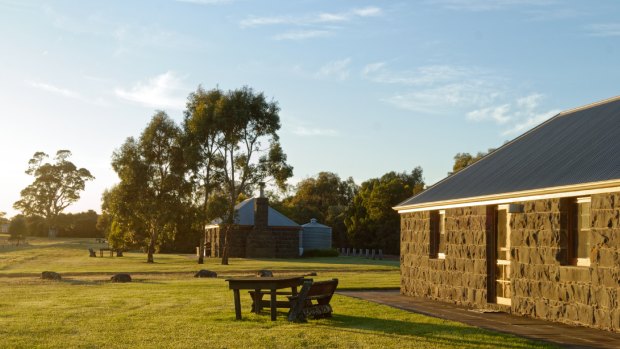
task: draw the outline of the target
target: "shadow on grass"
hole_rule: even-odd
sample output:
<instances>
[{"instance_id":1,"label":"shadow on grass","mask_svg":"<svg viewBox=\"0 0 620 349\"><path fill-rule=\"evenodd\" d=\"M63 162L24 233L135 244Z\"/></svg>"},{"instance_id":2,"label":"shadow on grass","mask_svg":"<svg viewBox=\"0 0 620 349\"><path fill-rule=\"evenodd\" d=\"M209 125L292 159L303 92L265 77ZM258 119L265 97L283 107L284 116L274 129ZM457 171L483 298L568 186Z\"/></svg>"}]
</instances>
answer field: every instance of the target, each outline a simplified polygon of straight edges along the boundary
<instances>
[{"instance_id":1,"label":"shadow on grass","mask_svg":"<svg viewBox=\"0 0 620 349\"><path fill-rule=\"evenodd\" d=\"M507 335L472 327L444 324L434 324L386 319L346 315L334 315L334 317L316 325L332 328L336 328L340 331L347 331L356 332L363 331L382 332L388 335L409 336L413 342L417 339L432 343L438 343L451 345L455 347L469 346L469 347L492 346L515 349L532 347L532 343L525 342L521 343L510 340ZM540 343L541 347L546 346Z\"/></svg>"}]
</instances>

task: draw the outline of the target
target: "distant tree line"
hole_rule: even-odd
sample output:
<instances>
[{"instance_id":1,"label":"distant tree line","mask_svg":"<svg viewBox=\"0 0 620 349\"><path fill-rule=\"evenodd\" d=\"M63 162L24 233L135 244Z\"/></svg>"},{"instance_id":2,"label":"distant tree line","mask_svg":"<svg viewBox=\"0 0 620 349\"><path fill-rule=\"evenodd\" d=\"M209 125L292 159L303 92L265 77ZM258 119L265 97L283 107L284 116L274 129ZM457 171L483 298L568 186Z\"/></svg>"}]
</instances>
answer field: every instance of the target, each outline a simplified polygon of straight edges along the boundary
<instances>
[{"instance_id":1,"label":"distant tree line","mask_svg":"<svg viewBox=\"0 0 620 349\"><path fill-rule=\"evenodd\" d=\"M57 218L56 229L58 237L71 237L90 238L103 237L105 233L97 228L98 213L90 209L89 211L77 213L60 213ZM30 236L37 237L48 237L48 224L44 217L36 216L26 216L22 214L18 214L11 219L6 221L9 226L9 233L12 237L20 235L24 237Z\"/></svg>"},{"instance_id":2,"label":"distant tree line","mask_svg":"<svg viewBox=\"0 0 620 349\"><path fill-rule=\"evenodd\" d=\"M352 178L341 180L337 174L326 172L320 172L317 176L303 180L296 187L295 193L274 204L275 207L294 220L302 224L309 222L311 218L315 218L321 223L332 227L333 245L339 247L350 247L383 249L385 253L398 254L399 250L400 222L398 213L392 209L395 205L420 192L424 189L423 172L421 167L417 167L410 172L389 172L378 178L373 178L364 182L359 186L355 184Z\"/></svg>"}]
</instances>

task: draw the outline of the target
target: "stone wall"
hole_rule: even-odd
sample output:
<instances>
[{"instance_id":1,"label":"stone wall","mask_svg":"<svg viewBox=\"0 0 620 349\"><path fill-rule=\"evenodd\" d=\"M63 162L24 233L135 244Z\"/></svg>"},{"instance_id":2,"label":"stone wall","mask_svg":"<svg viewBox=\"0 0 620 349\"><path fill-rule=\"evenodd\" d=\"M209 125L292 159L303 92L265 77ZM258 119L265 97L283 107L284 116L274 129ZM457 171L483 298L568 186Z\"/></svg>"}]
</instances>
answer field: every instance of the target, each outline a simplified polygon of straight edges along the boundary
<instances>
[{"instance_id":1,"label":"stone wall","mask_svg":"<svg viewBox=\"0 0 620 349\"><path fill-rule=\"evenodd\" d=\"M517 314L526 315L544 319L611 330L620 331L620 316L618 295L620 291L620 231L619 227L620 205L620 197L617 193L591 195L591 225L590 238L591 244L590 267L566 265L562 263L566 249L566 232L562 228L562 222L567 214L564 202L558 199L524 202L524 214L512 214L511 221L512 234L511 239L514 254L512 279L513 287L512 311Z\"/></svg>"},{"instance_id":2,"label":"stone wall","mask_svg":"<svg viewBox=\"0 0 620 349\"><path fill-rule=\"evenodd\" d=\"M295 258L299 257L299 247L300 243L299 238L299 234L300 228L274 228L272 231L275 244L275 258Z\"/></svg>"},{"instance_id":3,"label":"stone wall","mask_svg":"<svg viewBox=\"0 0 620 349\"><path fill-rule=\"evenodd\" d=\"M420 296L483 308L499 308L516 314L572 324L588 326L620 332L620 193L591 195L591 267L566 265L565 256L567 245L565 222L567 218L566 201L555 199L522 202L525 212L510 214L511 240L511 283L512 303L510 308L487 302L487 241L491 241L490 217L485 206L451 209L446 211L446 259L442 260L430 258L430 212L405 213L401 215L401 292L406 295Z\"/></svg>"},{"instance_id":4,"label":"stone wall","mask_svg":"<svg viewBox=\"0 0 620 349\"><path fill-rule=\"evenodd\" d=\"M401 292L406 295L430 297L428 298L451 301L461 304L473 306L485 303L487 295L486 282L486 210L484 206L446 210L446 259L430 258L430 212L405 213L401 216Z\"/></svg>"},{"instance_id":5,"label":"stone wall","mask_svg":"<svg viewBox=\"0 0 620 349\"><path fill-rule=\"evenodd\" d=\"M299 232L300 228L295 227L287 228L272 228L255 231L252 226L235 226L229 236L229 257L238 258L294 258L299 257ZM207 243L211 243L211 257L220 257L222 254L222 249L224 245L224 226L207 229L206 236Z\"/></svg>"},{"instance_id":6,"label":"stone wall","mask_svg":"<svg viewBox=\"0 0 620 349\"><path fill-rule=\"evenodd\" d=\"M235 226L229 234L229 257L236 258L246 258L246 242L248 234L252 231L252 227L242 226ZM211 244L211 257L221 257L222 255L224 244L224 236L226 227L223 225L212 228L209 228L206 233L206 242Z\"/></svg>"}]
</instances>

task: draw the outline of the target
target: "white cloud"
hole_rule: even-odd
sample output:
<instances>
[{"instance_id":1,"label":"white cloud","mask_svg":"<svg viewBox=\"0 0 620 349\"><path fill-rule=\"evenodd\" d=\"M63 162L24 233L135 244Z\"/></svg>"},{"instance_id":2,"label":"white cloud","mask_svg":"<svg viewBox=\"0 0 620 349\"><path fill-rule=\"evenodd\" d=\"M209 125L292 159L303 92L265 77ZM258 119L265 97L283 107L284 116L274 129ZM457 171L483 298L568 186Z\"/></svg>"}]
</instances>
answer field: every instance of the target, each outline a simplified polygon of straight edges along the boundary
<instances>
[{"instance_id":1,"label":"white cloud","mask_svg":"<svg viewBox=\"0 0 620 349\"><path fill-rule=\"evenodd\" d=\"M447 9L454 10L462 10L476 12L491 11L504 10L520 6L544 6L553 4L557 1L551 0L428 0L429 3L440 6Z\"/></svg>"},{"instance_id":2,"label":"white cloud","mask_svg":"<svg viewBox=\"0 0 620 349\"><path fill-rule=\"evenodd\" d=\"M101 98L97 98L93 99L92 98L88 98L76 91L54 85L48 83L40 82L27 81L26 83L32 87L64 97L76 100L87 103L94 104L100 106L106 106L108 103Z\"/></svg>"},{"instance_id":3,"label":"white cloud","mask_svg":"<svg viewBox=\"0 0 620 349\"><path fill-rule=\"evenodd\" d=\"M289 24L294 23L294 19L289 17L254 17L248 18L240 21L241 28L255 27L260 26L270 25L285 24Z\"/></svg>"},{"instance_id":4,"label":"white cloud","mask_svg":"<svg viewBox=\"0 0 620 349\"><path fill-rule=\"evenodd\" d=\"M365 79L376 83L406 86L409 91L398 93L382 100L399 108L416 112L431 114L450 112L462 112L462 108L480 108L492 102L501 93L490 73L477 68L446 65L429 65L401 71L391 70L386 62L375 62L366 65L361 71L361 76Z\"/></svg>"},{"instance_id":5,"label":"white cloud","mask_svg":"<svg viewBox=\"0 0 620 349\"><path fill-rule=\"evenodd\" d=\"M315 76L319 78L335 78L339 80L344 80L348 78L350 74L349 66L351 62L351 58L345 58L347 59L338 60L330 62L322 66L317 72Z\"/></svg>"},{"instance_id":6,"label":"white cloud","mask_svg":"<svg viewBox=\"0 0 620 349\"><path fill-rule=\"evenodd\" d=\"M351 12L358 16L363 17L377 16L382 14L382 10L380 8L374 7L364 7L366 8L355 9Z\"/></svg>"},{"instance_id":7,"label":"white cloud","mask_svg":"<svg viewBox=\"0 0 620 349\"><path fill-rule=\"evenodd\" d=\"M283 33L273 36L273 39L278 41L283 40L302 40L320 37L324 37L329 36L332 32L325 30L301 30L299 31L291 31Z\"/></svg>"},{"instance_id":8,"label":"white cloud","mask_svg":"<svg viewBox=\"0 0 620 349\"><path fill-rule=\"evenodd\" d=\"M474 121L480 121L493 120L499 124L503 124L509 121L511 118L508 114L510 110L510 104L505 104L495 107L489 107L475 110L467 113L467 119Z\"/></svg>"},{"instance_id":9,"label":"white cloud","mask_svg":"<svg viewBox=\"0 0 620 349\"><path fill-rule=\"evenodd\" d=\"M82 100L82 96L78 92L46 83L38 82L26 82L31 86L35 88L39 89L69 98Z\"/></svg>"},{"instance_id":10,"label":"white cloud","mask_svg":"<svg viewBox=\"0 0 620 349\"><path fill-rule=\"evenodd\" d=\"M522 133L546 120L560 112L560 110L553 109L546 111L540 111L540 105L544 96L538 93L534 93L524 97L518 98L512 103L506 103L498 106L486 107L471 111L467 115L468 120L477 122L488 121L493 121L498 124L505 125L509 124L509 128L504 130L501 134L505 136L513 135Z\"/></svg>"},{"instance_id":11,"label":"white cloud","mask_svg":"<svg viewBox=\"0 0 620 349\"><path fill-rule=\"evenodd\" d=\"M337 130L329 129L314 128L310 127L298 126L293 131L293 133L299 136L309 137L314 136L337 136L338 134Z\"/></svg>"},{"instance_id":12,"label":"white cloud","mask_svg":"<svg viewBox=\"0 0 620 349\"><path fill-rule=\"evenodd\" d=\"M411 92L395 95L383 100L399 108L411 111L429 114L437 114L451 112L466 107L474 107L490 103L496 96L491 89L482 82L470 81L472 82L456 82L448 84L416 90Z\"/></svg>"},{"instance_id":13,"label":"white cloud","mask_svg":"<svg viewBox=\"0 0 620 349\"><path fill-rule=\"evenodd\" d=\"M339 22L347 22L359 18L379 16L383 13L381 8L375 7L365 7L363 8L357 8L349 11L336 13L329 13L325 12L316 14L297 16L282 16L260 17L251 17L241 20L240 23L241 28L245 28L272 25L278 25L285 24L299 26L303 26Z\"/></svg>"},{"instance_id":14,"label":"white cloud","mask_svg":"<svg viewBox=\"0 0 620 349\"><path fill-rule=\"evenodd\" d=\"M600 23L598 24L593 24L586 27L586 29L590 36L599 37L615 37L620 36L620 23Z\"/></svg>"},{"instance_id":15,"label":"white cloud","mask_svg":"<svg viewBox=\"0 0 620 349\"><path fill-rule=\"evenodd\" d=\"M234 1L235 0L175 0L178 2L190 3L194 4L205 5L217 5L221 4L230 3Z\"/></svg>"},{"instance_id":16,"label":"white cloud","mask_svg":"<svg viewBox=\"0 0 620 349\"><path fill-rule=\"evenodd\" d=\"M362 70L362 77L371 81L379 83L414 85L431 85L443 82L447 82L469 77L482 75L484 73L478 69L467 68L463 67L446 65L432 65L419 67L413 70L399 71L393 71L389 70L386 62L378 62L367 64Z\"/></svg>"},{"instance_id":17,"label":"white cloud","mask_svg":"<svg viewBox=\"0 0 620 349\"><path fill-rule=\"evenodd\" d=\"M337 22L348 21L349 17L343 14L323 13L319 14L319 15L315 21L320 23L325 22Z\"/></svg>"},{"instance_id":18,"label":"white cloud","mask_svg":"<svg viewBox=\"0 0 620 349\"><path fill-rule=\"evenodd\" d=\"M538 125L561 112L561 110L557 109L553 109L548 111L533 115L524 120L520 122L515 124L511 129L505 130L502 134L503 136L520 134Z\"/></svg>"},{"instance_id":19,"label":"white cloud","mask_svg":"<svg viewBox=\"0 0 620 349\"><path fill-rule=\"evenodd\" d=\"M141 81L136 83L131 89L120 88L116 88L114 92L119 98L140 104L152 108L170 108L180 110L184 108L185 104L185 97L190 90L182 85L182 79L170 71L167 72L151 78L145 83Z\"/></svg>"}]
</instances>

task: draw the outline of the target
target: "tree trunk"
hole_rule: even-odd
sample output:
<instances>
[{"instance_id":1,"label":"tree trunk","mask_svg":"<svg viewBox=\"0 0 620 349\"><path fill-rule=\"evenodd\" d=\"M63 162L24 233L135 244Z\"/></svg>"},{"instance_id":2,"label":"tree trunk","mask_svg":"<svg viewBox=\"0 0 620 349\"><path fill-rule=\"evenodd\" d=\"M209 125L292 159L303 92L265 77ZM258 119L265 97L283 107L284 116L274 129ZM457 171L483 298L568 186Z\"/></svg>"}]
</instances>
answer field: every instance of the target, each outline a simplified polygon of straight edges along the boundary
<instances>
[{"instance_id":1,"label":"tree trunk","mask_svg":"<svg viewBox=\"0 0 620 349\"><path fill-rule=\"evenodd\" d=\"M147 251L147 263L154 263L154 257L153 257L155 250L155 245L157 237L157 232L153 231L151 235L151 237Z\"/></svg>"},{"instance_id":2,"label":"tree trunk","mask_svg":"<svg viewBox=\"0 0 620 349\"><path fill-rule=\"evenodd\" d=\"M231 224L227 224L224 230L224 242L222 250L222 260L221 264L224 265L229 265L229 256L228 258L229 252L229 242L229 232L232 226Z\"/></svg>"},{"instance_id":3,"label":"tree trunk","mask_svg":"<svg viewBox=\"0 0 620 349\"><path fill-rule=\"evenodd\" d=\"M199 251L198 264L204 264L204 251L205 249L204 238L201 238L199 244Z\"/></svg>"}]
</instances>

